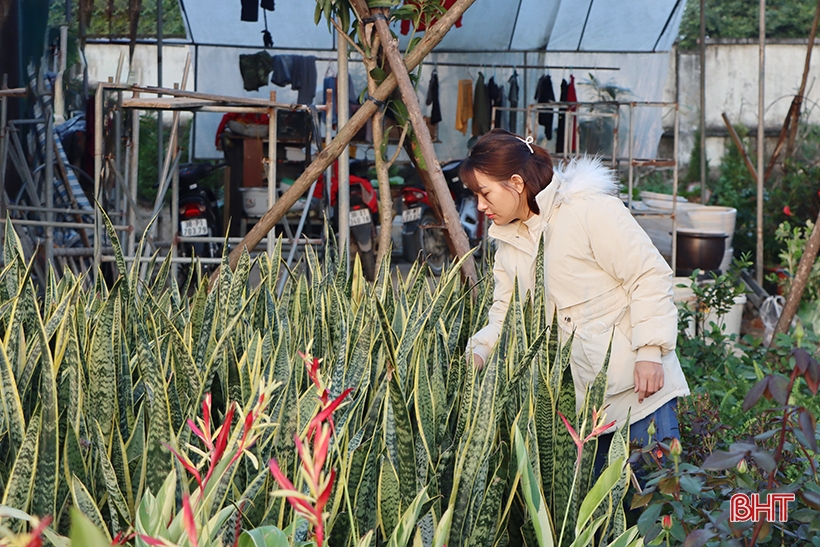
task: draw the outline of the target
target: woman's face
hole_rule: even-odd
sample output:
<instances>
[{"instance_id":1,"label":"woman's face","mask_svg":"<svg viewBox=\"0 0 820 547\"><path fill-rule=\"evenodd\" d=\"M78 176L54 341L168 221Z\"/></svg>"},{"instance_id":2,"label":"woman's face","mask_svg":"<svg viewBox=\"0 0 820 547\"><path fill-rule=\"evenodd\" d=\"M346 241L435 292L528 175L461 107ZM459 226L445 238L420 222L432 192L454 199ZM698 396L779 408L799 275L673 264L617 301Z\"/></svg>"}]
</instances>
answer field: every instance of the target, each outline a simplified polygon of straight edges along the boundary
<instances>
[{"instance_id":1,"label":"woman's face","mask_svg":"<svg viewBox=\"0 0 820 547\"><path fill-rule=\"evenodd\" d=\"M519 175L515 175L506 183L497 181L490 178L482 172L475 171L475 176L479 186L479 190L476 194L478 199L478 209L497 225L505 225L517 219L526 220L532 216L524 192L524 183Z\"/></svg>"}]
</instances>

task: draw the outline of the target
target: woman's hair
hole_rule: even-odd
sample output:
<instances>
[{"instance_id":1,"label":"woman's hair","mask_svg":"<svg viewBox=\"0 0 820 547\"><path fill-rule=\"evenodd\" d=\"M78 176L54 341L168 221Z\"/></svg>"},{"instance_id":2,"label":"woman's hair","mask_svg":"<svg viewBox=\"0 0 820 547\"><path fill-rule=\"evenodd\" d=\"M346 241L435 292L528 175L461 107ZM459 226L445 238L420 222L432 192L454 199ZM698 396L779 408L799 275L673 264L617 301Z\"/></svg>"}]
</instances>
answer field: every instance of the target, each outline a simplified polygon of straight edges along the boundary
<instances>
[{"instance_id":1,"label":"woman's hair","mask_svg":"<svg viewBox=\"0 0 820 547\"><path fill-rule=\"evenodd\" d=\"M536 144L529 144L519 137L503 129L494 129L480 137L460 167L460 176L464 184L475 193L479 193L479 184L475 175L476 170L508 187L513 174L518 174L523 179L525 196L530 210L536 214L541 213L534 197L551 182L553 175L553 163L549 152Z\"/></svg>"}]
</instances>

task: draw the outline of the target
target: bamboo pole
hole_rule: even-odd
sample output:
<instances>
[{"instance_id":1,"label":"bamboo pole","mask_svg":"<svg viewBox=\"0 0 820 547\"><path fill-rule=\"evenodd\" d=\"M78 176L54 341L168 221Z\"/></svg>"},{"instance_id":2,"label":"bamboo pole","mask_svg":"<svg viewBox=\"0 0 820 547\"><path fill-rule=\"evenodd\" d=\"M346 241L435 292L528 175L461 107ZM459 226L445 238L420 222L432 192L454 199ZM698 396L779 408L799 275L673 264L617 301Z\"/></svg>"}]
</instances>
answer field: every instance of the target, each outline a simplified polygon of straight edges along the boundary
<instances>
[{"instance_id":1,"label":"bamboo pole","mask_svg":"<svg viewBox=\"0 0 820 547\"><path fill-rule=\"evenodd\" d=\"M382 9L372 9L369 13L374 22L389 64L398 81L398 86L406 107L419 144L420 150L428 172L433 191L436 195L445 229L445 234L450 241L449 243L457 256L461 257L470 254L470 244L461 222L436 155L428 127L423 118L416 93L398 49L398 42L392 35L388 25L388 21ZM473 283L477 282L478 278L474 259L470 256L463 262L462 274ZM367 4L365 0L351 0L351 3L359 13L367 13Z\"/></svg>"},{"instance_id":2,"label":"bamboo pole","mask_svg":"<svg viewBox=\"0 0 820 547\"><path fill-rule=\"evenodd\" d=\"M242 241L231 253L229 257L230 268L235 268L244 248L253 249L270 229L276 224L310 186L315 179L340 155L342 150L373 115L377 109L376 101L382 102L386 100L397 86L396 74L390 74L372 96L372 100L367 100L340 130L328 146L318 154L314 160L305 170L286 193L282 195L245 236ZM457 0L455 4L427 31L422 39L404 61L407 70L413 70L433 49L457 20L476 0ZM218 277L220 270L216 270L210 279L211 287Z\"/></svg>"},{"instance_id":3,"label":"bamboo pole","mask_svg":"<svg viewBox=\"0 0 820 547\"><path fill-rule=\"evenodd\" d=\"M722 115L723 120L736 147L740 153L744 161L746 166L755 181L757 178L757 172L744 148L738 135L725 112Z\"/></svg>"},{"instance_id":4,"label":"bamboo pole","mask_svg":"<svg viewBox=\"0 0 820 547\"><path fill-rule=\"evenodd\" d=\"M760 286L763 282L764 254L763 229L763 196L764 182L763 178L764 172L764 119L765 109L764 100L766 23L765 14L766 0L760 0L759 29L759 56L758 131L757 139L758 143L757 158L757 190L756 225L756 280Z\"/></svg>"}]
</instances>

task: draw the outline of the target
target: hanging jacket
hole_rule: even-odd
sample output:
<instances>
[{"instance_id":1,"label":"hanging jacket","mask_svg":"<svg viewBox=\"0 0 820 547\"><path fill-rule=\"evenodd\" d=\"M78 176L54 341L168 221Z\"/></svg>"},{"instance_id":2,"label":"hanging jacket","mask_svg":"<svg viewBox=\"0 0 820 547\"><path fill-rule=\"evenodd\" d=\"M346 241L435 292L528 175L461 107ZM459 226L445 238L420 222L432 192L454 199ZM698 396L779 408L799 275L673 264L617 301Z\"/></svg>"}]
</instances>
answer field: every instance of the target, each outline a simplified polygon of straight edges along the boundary
<instances>
[{"instance_id":1,"label":"hanging jacket","mask_svg":"<svg viewBox=\"0 0 820 547\"><path fill-rule=\"evenodd\" d=\"M472 136L478 136L482 135L490 130L490 104L483 73L479 72L478 78L476 82L473 103L473 111Z\"/></svg>"},{"instance_id":2,"label":"hanging jacket","mask_svg":"<svg viewBox=\"0 0 820 547\"><path fill-rule=\"evenodd\" d=\"M535 99L537 103L550 103L555 101L555 96L550 75L543 75L538 81L536 88ZM539 113L538 118L539 124L543 126L545 130L545 135L548 140L552 140L553 130L553 117L554 115L552 110L547 110Z\"/></svg>"},{"instance_id":3,"label":"hanging jacket","mask_svg":"<svg viewBox=\"0 0 820 547\"><path fill-rule=\"evenodd\" d=\"M566 141L565 130L566 116L565 112L567 107L562 106L559 111L556 132L556 154L562 154L564 151L565 139ZM568 82L563 78L560 87L561 88L559 101L563 103L567 101L568 91Z\"/></svg>"},{"instance_id":4,"label":"hanging jacket","mask_svg":"<svg viewBox=\"0 0 820 547\"><path fill-rule=\"evenodd\" d=\"M297 104L313 104L317 83L316 56L284 55L275 55L273 59L273 72L271 76L271 83L278 86L283 87L290 84L291 88L298 91Z\"/></svg>"},{"instance_id":5,"label":"hanging jacket","mask_svg":"<svg viewBox=\"0 0 820 547\"><path fill-rule=\"evenodd\" d=\"M570 75L570 81L567 90L567 101L571 103L577 102L577 96L575 86L575 80L573 75ZM577 117L572 115L571 148L572 153L576 152L577 130ZM567 109L573 112L577 110L577 106L572 106Z\"/></svg>"},{"instance_id":6,"label":"hanging jacket","mask_svg":"<svg viewBox=\"0 0 820 547\"><path fill-rule=\"evenodd\" d=\"M617 428L625 424L628 415L631 424L647 417L671 399L690 394L676 354L677 315L673 297L673 278L671 270L651 241L617 196L618 183L613 174L596 159L583 158L570 163L565 171L556 173L551 183L535 197L541 212L525 222L519 221L506 225L492 225L488 233L497 243L494 265L494 301L488 313L490 323L471 338L466 349L486 359L499 337L516 279L522 300L534 290L535 268L539 237L544 239L544 275L550 315L557 313L559 331L551 334L566 342L574 332L570 361L576 396L576 407L580 411L587 388L601 369L612 339L605 400L607 420L617 420ZM640 403L634 389L634 366L638 359L663 363L664 387Z\"/></svg>"},{"instance_id":7,"label":"hanging jacket","mask_svg":"<svg viewBox=\"0 0 820 547\"><path fill-rule=\"evenodd\" d=\"M517 108L518 106L519 87L518 82L518 76L517 71L514 70L513 74L508 81L509 86L508 95L508 100L510 108ZM514 133L517 133L517 112L513 111L510 111L509 116L509 126L508 130Z\"/></svg>"},{"instance_id":8,"label":"hanging jacket","mask_svg":"<svg viewBox=\"0 0 820 547\"><path fill-rule=\"evenodd\" d=\"M430 116L430 123L433 125L438 124L442 119L439 98L439 83L437 71L433 70L428 86L426 98L426 105L430 106L432 105Z\"/></svg>"},{"instance_id":9,"label":"hanging jacket","mask_svg":"<svg viewBox=\"0 0 820 547\"><path fill-rule=\"evenodd\" d=\"M503 107L504 97L503 88L496 84L494 75L490 79L487 85L487 92L490 105L490 111L492 117L492 109L495 107ZM493 127L502 127L502 120L504 111L498 109L495 114Z\"/></svg>"},{"instance_id":10,"label":"hanging jacket","mask_svg":"<svg viewBox=\"0 0 820 547\"><path fill-rule=\"evenodd\" d=\"M247 91L255 91L268 84L268 76L274 68L274 58L264 50L253 54L243 54L239 56L240 73L243 80L244 89Z\"/></svg>"},{"instance_id":11,"label":"hanging jacket","mask_svg":"<svg viewBox=\"0 0 820 547\"><path fill-rule=\"evenodd\" d=\"M466 80L459 80L458 87L457 107L456 112L455 129L466 135L469 121L473 115L473 81L468 79Z\"/></svg>"}]
</instances>

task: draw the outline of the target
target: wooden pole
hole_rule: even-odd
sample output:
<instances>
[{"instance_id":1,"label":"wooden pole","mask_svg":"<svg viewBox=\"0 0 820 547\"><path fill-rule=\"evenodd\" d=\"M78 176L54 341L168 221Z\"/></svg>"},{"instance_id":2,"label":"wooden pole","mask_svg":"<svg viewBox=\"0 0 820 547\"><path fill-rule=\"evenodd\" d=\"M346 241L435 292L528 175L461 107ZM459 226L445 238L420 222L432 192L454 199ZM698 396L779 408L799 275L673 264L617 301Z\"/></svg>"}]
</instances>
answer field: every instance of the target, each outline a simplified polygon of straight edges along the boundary
<instances>
[{"instance_id":1,"label":"wooden pole","mask_svg":"<svg viewBox=\"0 0 820 547\"><path fill-rule=\"evenodd\" d=\"M744 148L738 135L725 112L722 115L723 120L736 147L740 153L744 161L746 166L755 181L757 178L757 172Z\"/></svg>"},{"instance_id":2,"label":"wooden pole","mask_svg":"<svg viewBox=\"0 0 820 547\"><path fill-rule=\"evenodd\" d=\"M422 114L416 93L398 49L398 42L392 35L388 25L388 20L381 9L374 9L370 12L393 74L396 75L401 95L407 108L430 179L431 184L441 210L441 215L445 228L445 234L457 256L461 257L469 254L470 250L469 240L465 232L439 163L436 157L432 139ZM474 258L470 256L463 263L462 270L463 276L472 283L476 283L478 278ZM351 3L359 13L366 13L367 5L365 0L352 0Z\"/></svg>"},{"instance_id":3,"label":"wooden pole","mask_svg":"<svg viewBox=\"0 0 820 547\"><path fill-rule=\"evenodd\" d=\"M781 130L777 144L774 150L763 179L768 179L773 169L777 159L788 137L788 141L786 153L787 158L792 155L798 127L799 117L810 67L810 63L820 17L820 0L818 0L815 16L811 28L802 78L801 85L798 92L793 99Z\"/></svg>"},{"instance_id":4,"label":"wooden pole","mask_svg":"<svg viewBox=\"0 0 820 547\"><path fill-rule=\"evenodd\" d=\"M785 157L787 158L791 157L794 151L795 142L799 123L799 119L810 67L811 58L818 27L818 22L820 22L820 0L818 0L815 13L810 32L806 55L800 88L793 101L795 105L787 143Z\"/></svg>"},{"instance_id":5,"label":"wooden pole","mask_svg":"<svg viewBox=\"0 0 820 547\"><path fill-rule=\"evenodd\" d=\"M765 16L766 0L760 0L759 27L759 87L758 122L757 179L756 244L756 280L759 285L763 284L764 253L763 234L763 193L764 183L763 179L764 171L764 116L765 112L764 97L765 69L765 53L766 23Z\"/></svg>"},{"instance_id":6,"label":"wooden pole","mask_svg":"<svg viewBox=\"0 0 820 547\"><path fill-rule=\"evenodd\" d=\"M395 74L390 74L372 96L372 100L367 100L340 130L328 146L322 150L289 189L260 219L229 255L230 268L235 268L244 248L254 249L264 236L282 217L319 176L341 153L344 148L378 108L374 101L385 102L397 85L397 78ZM427 31L422 39L404 61L407 70L413 70L440 41L457 20L476 0L457 0L455 4ZM218 276L220 271L216 269L209 283L212 287Z\"/></svg>"}]
</instances>

